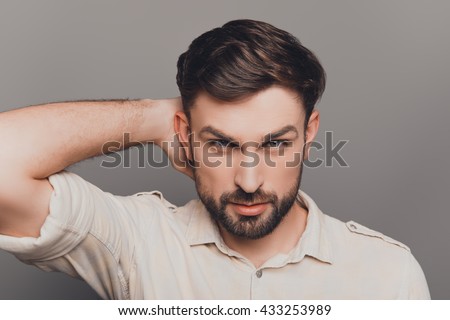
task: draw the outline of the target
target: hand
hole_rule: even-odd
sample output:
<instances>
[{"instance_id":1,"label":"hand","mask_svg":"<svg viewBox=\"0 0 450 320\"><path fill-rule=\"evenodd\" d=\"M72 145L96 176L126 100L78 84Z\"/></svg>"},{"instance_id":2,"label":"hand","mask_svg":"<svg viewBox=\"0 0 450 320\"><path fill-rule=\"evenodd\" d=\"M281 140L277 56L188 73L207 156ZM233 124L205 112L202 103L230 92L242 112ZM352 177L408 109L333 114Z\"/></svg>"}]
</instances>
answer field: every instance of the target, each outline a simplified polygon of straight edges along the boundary
<instances>
[{"instance_id":1,"label":"hand","mask_svg":"<svg viewBox=\"0 0 450 320\"><path fill-rule=\"evenodd\" d=\"M182 98L178 97L177 98L158 100L157 103L164 111L165 119L160 119L160 121L167 123L166 134L155 143L167 154L173 167L178 171L188 176L194 180L194 176L192 168L189 163L185 150L180 142L174 126L175 117L175 113L179 111L183 111L181 99Z\"/></svg>"}]
</instances>

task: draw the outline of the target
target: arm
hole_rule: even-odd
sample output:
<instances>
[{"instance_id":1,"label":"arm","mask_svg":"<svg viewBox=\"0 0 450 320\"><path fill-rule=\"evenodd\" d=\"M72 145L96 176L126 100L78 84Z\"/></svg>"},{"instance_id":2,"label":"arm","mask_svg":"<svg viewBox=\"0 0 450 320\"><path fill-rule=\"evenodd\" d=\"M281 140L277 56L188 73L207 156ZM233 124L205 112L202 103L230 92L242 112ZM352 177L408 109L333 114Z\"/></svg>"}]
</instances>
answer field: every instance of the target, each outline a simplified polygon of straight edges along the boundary
<instances>
[{"instance_id":1,"label":"arm","mask_svg":"<svg viewBox=\"0 0 450 320\"><path fill-rule=\"evenodd\" d=\"M145 100L84 101L46 104L19 109L0 114L0 135L1 139L0 154L0 233L5 235L38 237L41 226L48 215L49 201L53 189L46 178L77 162L101 154L104 143L110 141L122 141L124 132L130 133L130 141L146 143L152 141L159 144L173 133L173 117L176 111L182 110L180 99L160 100ZM129 147L131 145L121 145L120 149Z\"/></svg>"}]
</instances>

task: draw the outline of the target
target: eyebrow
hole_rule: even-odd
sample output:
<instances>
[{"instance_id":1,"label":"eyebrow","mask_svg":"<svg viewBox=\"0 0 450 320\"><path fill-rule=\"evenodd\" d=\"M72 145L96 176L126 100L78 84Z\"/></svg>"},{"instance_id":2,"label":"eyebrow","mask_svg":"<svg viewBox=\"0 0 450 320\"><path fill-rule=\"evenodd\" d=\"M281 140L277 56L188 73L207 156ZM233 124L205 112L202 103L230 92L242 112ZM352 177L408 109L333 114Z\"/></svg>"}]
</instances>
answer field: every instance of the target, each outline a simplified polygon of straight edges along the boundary
<instances>
[{"instance_id":1,"label":"eyebrow","mask_svg":"<svg viewBox=\"0 0 450 320\"><path fill-rule=\"evenodd\" d=\"M287 125L282 128L274 132L264 135L263 139L263 143L280 137L287 133L291 132L295 133L295 138L297 138L299 134L298 131L295 126L291 125ZM236 139L211 126L205 126L200 130L199 135L201 136L207 133L209 133L215 136L220 139L230 141L236 141L239 139Z\"/></svg>"}]
</instances>

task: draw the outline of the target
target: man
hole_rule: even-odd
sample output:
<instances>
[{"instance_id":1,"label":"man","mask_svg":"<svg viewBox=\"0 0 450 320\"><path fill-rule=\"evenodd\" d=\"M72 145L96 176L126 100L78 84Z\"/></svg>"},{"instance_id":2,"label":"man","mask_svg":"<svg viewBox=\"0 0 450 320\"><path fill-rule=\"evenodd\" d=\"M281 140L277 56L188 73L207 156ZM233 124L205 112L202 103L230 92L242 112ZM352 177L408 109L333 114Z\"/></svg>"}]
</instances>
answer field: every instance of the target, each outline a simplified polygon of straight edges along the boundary
<instances>
[{"instance_id":1,"label":"man","mask_svg":"<svg viewBox=\"0 0 450 320\"><path fill-rule=\"evenodd\" d=\"M14 110L0 115L0 133L4 142L0 159L0 247L15 254L19 259L47 271L57 270L84 279L104 298L125 299L428 299L429 292L422 270L406 246L388 237L353 222L343 223L323 213L309 196L299 189L303 163L319 128L319 113L314 107L325 87L325 74L317 58L291 35L266 23L249 20L236 20L205 33L193 41L188 50L179 57L177 80L182 99L121 101L87 101L56 103ZM200 200L193 200L181 207L171 204L157 191L139 193L128 197L116 196L101 190L74 174L64 170L69 165L100 154L106 142L121 141L124 133L129 133L131 142L120 147L125 148L136 143L154 142L167 153L175 168L193 178Z\"/></svg>"}]
</instances>

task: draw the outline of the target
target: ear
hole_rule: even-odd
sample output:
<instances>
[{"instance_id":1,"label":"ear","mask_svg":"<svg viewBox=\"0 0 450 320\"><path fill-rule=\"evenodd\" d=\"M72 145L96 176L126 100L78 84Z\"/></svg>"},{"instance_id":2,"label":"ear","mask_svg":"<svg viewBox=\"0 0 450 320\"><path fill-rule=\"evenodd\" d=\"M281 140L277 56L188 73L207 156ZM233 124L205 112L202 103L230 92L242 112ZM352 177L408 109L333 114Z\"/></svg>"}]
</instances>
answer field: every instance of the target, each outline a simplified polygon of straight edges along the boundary
<instances>
[{"instance_id":1,"label":"ear","mask_svg":"<svg viewBox=\"0 0 450 320\"><path fill-rule=\"evenodd\" d=\"M305 149L304 160L308 159L309 155L309 152L311 144L314 140L318 132L319 127L320 119L319 111L314 109L309 119L308 124L305 131Z\"/></svg>"},{"instance_id":2,"label":"ear","mask_svg":"<svg viewBox=\"0 0 450 320\"><path fill-rule=\"evenodd\" d=\"M192 156L190 150L191 152L189 145L189 138L190 128L188 119L186 114L182 111L178 111L175 113L174 120L174 126L175 132L181 145L186 154L187 159L191 160L192 162Z\"/></svg>"}]
</instances>

